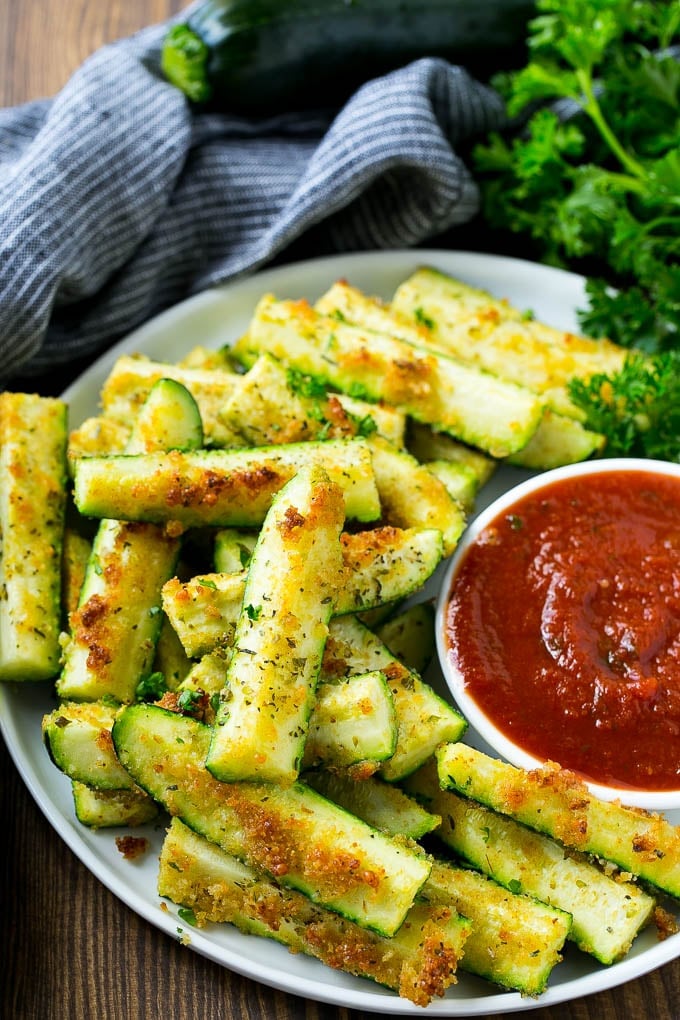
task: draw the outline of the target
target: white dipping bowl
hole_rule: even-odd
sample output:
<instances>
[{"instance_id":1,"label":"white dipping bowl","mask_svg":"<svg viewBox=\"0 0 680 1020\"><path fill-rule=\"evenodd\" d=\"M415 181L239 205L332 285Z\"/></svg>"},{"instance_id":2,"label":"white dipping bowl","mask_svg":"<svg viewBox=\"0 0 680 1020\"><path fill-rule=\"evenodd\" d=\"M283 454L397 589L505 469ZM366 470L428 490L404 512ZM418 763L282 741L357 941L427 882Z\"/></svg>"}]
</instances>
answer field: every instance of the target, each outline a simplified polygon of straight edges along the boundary
<instances>
[{"instance_id":1,"label":"white dipping bowl","mask_svg":"<svg viewBox=\"0 0 680 1020\"><path fill-rule=\"evenodd\" d=\"M465 678L451 658L446 633L447 608L458 572L470 548L484 529L508 512L524 497L539 492L561 480L621 471L650 473L680 479L680 464L637 458L610 458L565 466L535 475L507 490L473 518L467 527L449 563L438 598L436 617L436 636L438 656L445 680L457 705L477 735L498 755L514 765L527 769L535 769L545 762L513 741L494 723L470 694ZM680 790L653 790L607 785L589 780L584 775L583 780L594 795L604 800L619 800L625 804L653 811L680 809ZM550 759L561 764L558 750ZM537 706L537 718L541 712Z\"/></svg>"}]
</instances>

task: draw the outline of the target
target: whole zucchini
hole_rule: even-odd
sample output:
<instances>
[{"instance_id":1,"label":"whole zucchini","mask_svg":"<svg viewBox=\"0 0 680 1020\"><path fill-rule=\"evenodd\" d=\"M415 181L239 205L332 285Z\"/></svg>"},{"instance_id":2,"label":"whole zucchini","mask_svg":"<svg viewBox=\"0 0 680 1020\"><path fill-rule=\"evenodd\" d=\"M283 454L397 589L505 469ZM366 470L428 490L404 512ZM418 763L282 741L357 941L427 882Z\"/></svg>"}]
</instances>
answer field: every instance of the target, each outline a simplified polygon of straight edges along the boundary
<instances>
[{"instance_id":1,"label":"whole zucchini","mask_svg":"<svg viewBox=\"0 0 680 1020\"><path fill-rule=\"evenodd\" d=\"M172 27L163 43L162 66L165 76L192 100L235 112L264 115L302 106L328 106L343 101L362 82L424 56L439 56L461 64L480 76L515 65L522 57L527 22L534 12L534 0L206 0L194 9L185 22Z\"/></svg>"}]
</instances>

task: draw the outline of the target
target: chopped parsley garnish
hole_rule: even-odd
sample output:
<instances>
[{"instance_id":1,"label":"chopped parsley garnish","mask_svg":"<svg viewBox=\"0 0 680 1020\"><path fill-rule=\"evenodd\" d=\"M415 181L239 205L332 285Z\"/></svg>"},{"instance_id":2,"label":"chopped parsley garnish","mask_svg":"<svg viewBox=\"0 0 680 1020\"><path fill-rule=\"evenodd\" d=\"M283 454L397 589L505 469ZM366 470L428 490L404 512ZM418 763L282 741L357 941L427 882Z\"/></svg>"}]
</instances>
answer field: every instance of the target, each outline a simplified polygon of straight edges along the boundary
<instances>
[{"instance_id":1,"label":"chopped parsley garnish","mask_svg":"<svg viewBox=\"0 0 680 1020\"><path fill-rule=\"evenodd\" d=\"M367 391L364 385L357 381L354 381L349 384L347 391L348 395L356 399L367 399Z\"/></svg>"},{"instance_id":2,"label":"chopped parsley garnish","mask_svg":"<svg viewBox=\"0 0 680 1020\"><path fill-rule=\"evenodd\" d=\"M200 691L185 689L180 692L177 699L177 705L181 712L189 714L193 713L200 707L204 694Z\"/></svg>"},{"instance_id":3,"label":"chopped parsley garnish","mask_svg":"<svg viewBox=\"0 0 680 1020\"><path fill-rule=\"evenodd\" d=\"M136 688L136 698L140 701L159 701L168 690L164 674L158 671L151 673L140 681Z\"/></svg>"},{"instance_id":4,"label":"chopped parsley garnish","mask_svg":"<svg viewBox=\"0 0 680 1020\"><path fill-rule=\"evenodd\" d=\"M420 307L416 307L414 310L414 317L419 325L423 326L431 330L434 329L435 323L433 319L425 313L425 311Z\"/></svg>"},{"instance_id":5,"label":"chopped parsley garnish","mask_svg":"<svg viewBox=\"0 0 680 1020\"><path fill-rule=\"evenodd\" d=\"M363 437L368 437L377 432L378 427L374 418L369 413L363 417L356 420L357 434Z\"/></svg>"},{"instance_id":6,"label":"chopped parsley garnish","mask_svg":"<svg viewBox=\"0 0 680 1020\"><path fill-rule=\"evenodd\" d=\"M251 550L246 546L240 543L238 545L238 551L240 563L243 568L246 568L250 560L251 556Z\"/></svg>"},{"instance_id":7,"label":"chopped parsley garnish","mask_svg":"<svg viewBox=\"0 0 680 1020\"><path fill-rule=\"evenodd\" d=\"M324 383L312 376L308 375L293 367L288 367L286 372L288 386L295 393L303 397L321 399L326 398L326 387Z\"/></svg>"}]
</instances>

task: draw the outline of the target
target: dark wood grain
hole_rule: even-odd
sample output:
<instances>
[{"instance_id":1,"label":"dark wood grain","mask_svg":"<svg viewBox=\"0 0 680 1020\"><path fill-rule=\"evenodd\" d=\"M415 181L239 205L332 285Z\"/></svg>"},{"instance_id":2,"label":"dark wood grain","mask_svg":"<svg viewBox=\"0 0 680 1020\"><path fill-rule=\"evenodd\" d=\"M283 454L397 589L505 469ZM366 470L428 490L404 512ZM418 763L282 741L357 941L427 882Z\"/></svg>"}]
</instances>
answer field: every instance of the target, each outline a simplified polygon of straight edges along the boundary
<instances>
[{"instance_id":1,"label":"dark wood grain","mask_svg":"<svg viewBox=\"0 0 680 1020\"><path fill-rule=\"evenodd\" d=\"M0 1017L10 1020L140 1020L160 1017L169 1020L369 1020L370 1014L309 1002L246 979L199 956L137 916L86 869L41 815L0 739L0 805L2 860L0 915ZM165 18L186 5L179 0L0 0L0 105L6 106L56 93L82 61L98 46ZM620 988L551 1008L536 1008L530 1015L536 1020L680 1020L680 961L676 961Z\"/></svg>"}]
</instances>

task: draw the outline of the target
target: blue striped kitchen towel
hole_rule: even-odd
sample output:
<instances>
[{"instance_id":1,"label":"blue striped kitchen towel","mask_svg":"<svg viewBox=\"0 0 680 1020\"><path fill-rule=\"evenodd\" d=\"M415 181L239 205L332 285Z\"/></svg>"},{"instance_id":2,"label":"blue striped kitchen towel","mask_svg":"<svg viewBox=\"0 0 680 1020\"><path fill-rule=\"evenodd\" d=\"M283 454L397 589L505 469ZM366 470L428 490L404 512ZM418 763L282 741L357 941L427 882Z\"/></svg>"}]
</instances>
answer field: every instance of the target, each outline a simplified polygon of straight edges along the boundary
<instances>
[{"instance_id":1,"label":"blue striped kitchen towel","mask_svg":"<svg viewBox=\"0 0 680 1020\"><path fill-rule=\"evenodd\" d=\"M279 256L299 237L312 237L323 252L409 247L470 219L477 210L478 191L458 152L464 140L504 122L501 98L462 69L437 59L422 59L362 87L340 111L299 112L260 121L193 110L179 91L164 81L159 70L160 45L168 25L158 25L94 53L55 98L0 111L0 385L6 386L20 373L23 382L92 356L154 314L196 292L247 273Z\"/></svg>"}]
</instances>

